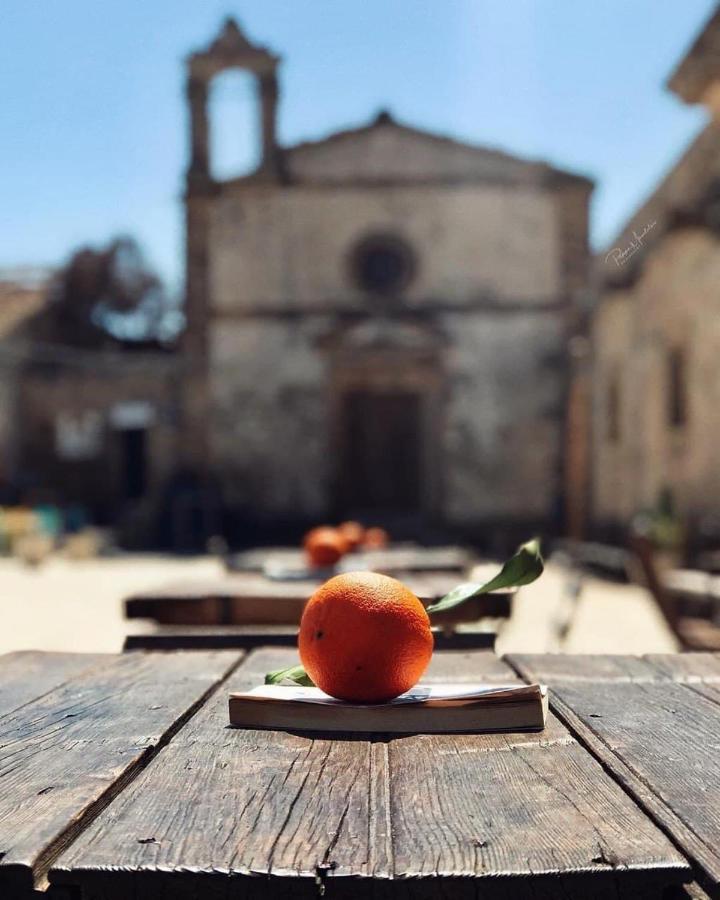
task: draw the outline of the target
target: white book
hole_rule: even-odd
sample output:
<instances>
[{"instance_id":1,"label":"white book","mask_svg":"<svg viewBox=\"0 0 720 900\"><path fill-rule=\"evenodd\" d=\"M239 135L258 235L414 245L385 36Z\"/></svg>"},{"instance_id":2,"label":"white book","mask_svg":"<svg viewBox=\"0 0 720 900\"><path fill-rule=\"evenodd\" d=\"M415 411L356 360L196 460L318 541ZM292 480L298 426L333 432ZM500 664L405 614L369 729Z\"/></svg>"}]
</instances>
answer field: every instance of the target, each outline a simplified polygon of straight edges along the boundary
<instances>
[{"instance_id":1,"label":"white book","mask_svg":"<svg viewBox=\"0 0 720 900\"><path fill-rule=\"evenodd\" d=\"M433 733L543 730L547 715L547 688L543 685L462 684L419 685L393 700L379 704L360 704L337 700L314 687L263 685L243 693L232 693L229 698L230 724L236 727L320 731L407 733Z\"/></svg>"}]
</instances>

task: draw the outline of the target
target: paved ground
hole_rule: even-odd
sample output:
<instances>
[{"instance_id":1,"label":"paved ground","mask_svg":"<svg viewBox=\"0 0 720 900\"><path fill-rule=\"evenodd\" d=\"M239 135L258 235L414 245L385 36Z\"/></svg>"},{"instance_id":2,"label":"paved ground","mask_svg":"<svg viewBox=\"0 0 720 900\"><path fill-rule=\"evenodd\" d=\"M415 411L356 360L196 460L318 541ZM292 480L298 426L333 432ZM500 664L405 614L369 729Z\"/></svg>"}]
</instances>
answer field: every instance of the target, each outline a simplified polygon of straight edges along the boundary
<instances>
[{"instance_id":1,"label":"paved ground","mask_svg":"<svg viewBox=\"0 0 720 900\"><path fill-rule=\"evenodd\" d=\"M637 654L653 652L674 652L678 649L676 641L647 591L636 585L619 584L586 576L580 581L566 569L551 562L542 577L535 583L520 590L515 600L512 618L502 631L497 642L497 652L552 652Z\"/></svg>"},{"instance_id":2,"label":"paved ground","mask_svg":"<svg viewBox=\"0 0 720 900\"><path fill-rule=\"evenodd\" d=\"M210 556L190 559L147 555L134 555L80 562L54 558L35 570L11 559L0 558L0 652L21 649L96 651L120 651L126 633L152 630L152 623L123 619L122 598L137 590L182 578L206 578L222 572L221 564ZM591 578L584 579L576 602L572 601L574 583L565 569L550 563L540 581L521 590L515 601L514 615L498 638L498 652L547 652L551 651L615 653L672 652L677 646L646 591L636 586L615 584Z\"/></svg>"},{"instance_id":3,"label":"paved ground","mask_svg":"<svg viewBox=\"0 0 720 900\"><path fill-rule=\"evenodd\" d=\"M151 629L151 624L136 620L128 622L123 617L122 598L143 588L179 578L206 577L222 573L221 565L213 558L205 557L189 559L139 554L85 561L73 561L54 557L35 570L13 559L0 558L0 652L19 649L113 652L121 650L125 635Z\"/></svg>"}]
</instances>

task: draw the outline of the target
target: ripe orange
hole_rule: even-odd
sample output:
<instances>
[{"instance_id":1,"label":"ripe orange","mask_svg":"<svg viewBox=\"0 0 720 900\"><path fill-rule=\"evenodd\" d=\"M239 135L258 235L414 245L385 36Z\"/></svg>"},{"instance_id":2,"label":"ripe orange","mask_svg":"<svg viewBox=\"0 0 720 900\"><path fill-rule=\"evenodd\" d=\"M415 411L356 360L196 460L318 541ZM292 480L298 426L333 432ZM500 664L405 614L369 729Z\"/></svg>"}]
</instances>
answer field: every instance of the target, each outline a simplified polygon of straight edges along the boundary
<instances>
[{"instance_id":1,"label":"ripe orange","mask_svg":"<svg viewBox=\"0 0 720 900\"><path fill-rule=\"evenodd\" d=\"M347 550L346 541L337 529L326 526L320 526L309 531L303 541L306 554L310 565L317 567L324 567L333 565L338 562Z\"/></svg>"},{"instance_id":2,"label":"ripe orange","mask_svg":"<svg viewBox=\"0 0 720 900\"><path fill-rule=\"evenodd\" d=\"M372 703L391 699L414 687L424 672L432 656L433 640L429 617L419 599L402 583L388 576L364 571L342 574L331 578L312 595L304 609L299 631L299 653L304 668L315 684L328 694L343 700Z\"/></svg>"},{"instance_id":3,"label":"ripe orange","mask_svg":"<svg viewBox=\"0 0 720 900\"><path fill-rule=\"evenodd\" d=\"M364 546L369 549L383 549L387 547L389 543L389 536L386 530L380 527L371 527L365 531Z\"/></svg>"},{"instance_id":4,"label":"ripe orange","mask_svg":"<svg viewBox=\"0 0 720 900\"><path fill-rule=\"evenodd\" d=\"M347 521L339 524L338 529L347 542L349 550L353 550L362 544L365 534L365 529L361 524L355 521Z\"/></svg>"}]
</instances>

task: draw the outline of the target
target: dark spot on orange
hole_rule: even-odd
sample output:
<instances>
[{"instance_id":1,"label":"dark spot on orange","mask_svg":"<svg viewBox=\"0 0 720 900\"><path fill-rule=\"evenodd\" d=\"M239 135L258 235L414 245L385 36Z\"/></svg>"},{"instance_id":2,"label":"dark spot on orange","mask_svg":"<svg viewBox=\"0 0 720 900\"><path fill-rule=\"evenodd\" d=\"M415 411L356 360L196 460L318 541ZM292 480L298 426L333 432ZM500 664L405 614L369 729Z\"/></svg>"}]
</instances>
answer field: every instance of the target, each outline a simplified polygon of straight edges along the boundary
<instances>
[{"instance_id":1,"label":"dark spot on orange","mask_svg":"<svg viewBox=\"0 0 720 900\"><path fill-rule=\"evenodd\" d=\"M315 635L316 639L320 639L323 638L324 634L325 633L321 630L318 630Z\"/></svg>"}]
</instances>

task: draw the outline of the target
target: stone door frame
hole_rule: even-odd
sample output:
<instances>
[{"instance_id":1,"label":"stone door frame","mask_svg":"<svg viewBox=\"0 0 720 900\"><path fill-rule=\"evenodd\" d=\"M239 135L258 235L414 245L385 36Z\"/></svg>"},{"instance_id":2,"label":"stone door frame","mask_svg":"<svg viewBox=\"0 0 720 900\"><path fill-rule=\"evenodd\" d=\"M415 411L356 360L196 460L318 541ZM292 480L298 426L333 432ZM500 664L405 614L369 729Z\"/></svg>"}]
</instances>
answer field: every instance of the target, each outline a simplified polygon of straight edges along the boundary
<instances>
[{"instance_id":1,"label":"stone door frame","mask_svg":"<svg viewBox=\"0 0 720 900\"><path fill-rule=\"evenodd\" d=\"M347 394L359 391L372 393L393 392L411 393L420 397L421 421L420 427L422 446L420 455L421 483L419 502L419 516L434 520L441 516L443 487L442 452L442 436L444 432L444 388L445 382L437 354L387 348L336 354L330 363L328 372L329 454L331 460L330 495L332 512L340 512L338 508L342 479L346 476L341 472L345 405Z\"/></svg>"}]
</instances>

